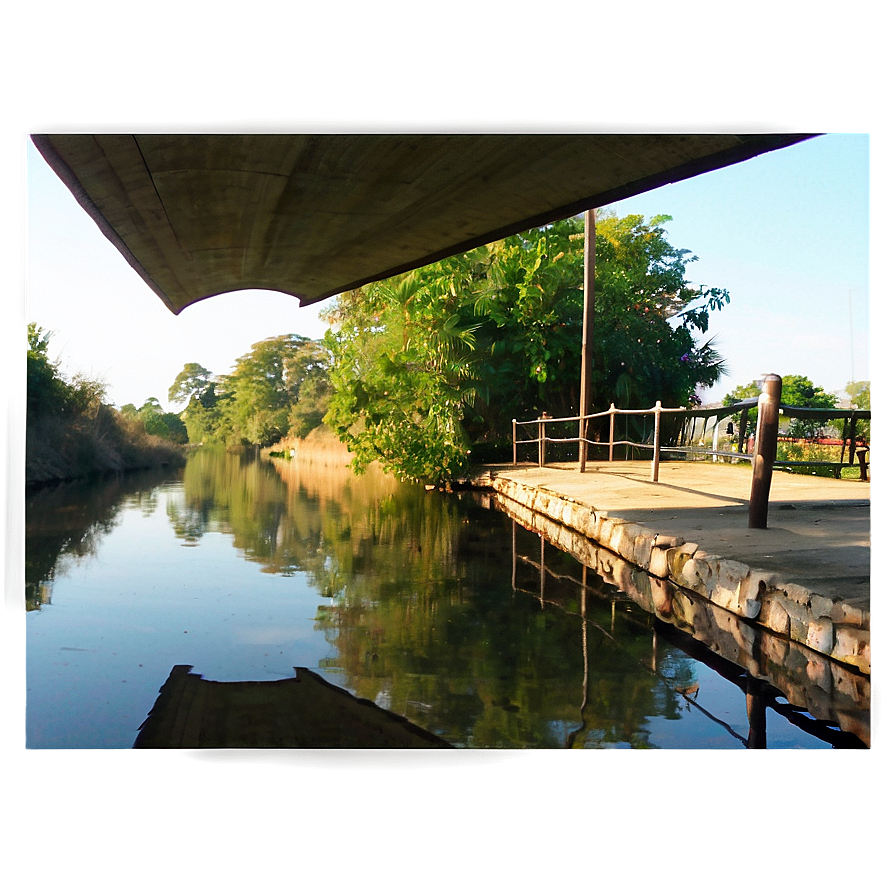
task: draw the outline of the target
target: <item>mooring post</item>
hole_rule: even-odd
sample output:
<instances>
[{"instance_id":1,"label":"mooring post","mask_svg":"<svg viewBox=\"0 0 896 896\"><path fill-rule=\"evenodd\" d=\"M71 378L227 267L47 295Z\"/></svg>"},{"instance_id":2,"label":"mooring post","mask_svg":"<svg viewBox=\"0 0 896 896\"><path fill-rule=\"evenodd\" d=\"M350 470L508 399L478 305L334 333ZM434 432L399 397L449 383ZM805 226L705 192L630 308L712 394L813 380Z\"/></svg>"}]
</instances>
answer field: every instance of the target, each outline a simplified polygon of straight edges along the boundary
<instances>
[{"instance_id":1,"label":"mooring post","mask_svg":"<svg viewBox=\"0 0 896 896\"><path fill-rule=\"evenodd\" d=\"M780 376L773 374L765 377L758 403L758 413L757 432L754 450L751 492L749 510L749 528L767 529L768 506L773 467L776 457L782 380Z\"/></svg>"},{"instance_id":2,"label":"mooring post","mask_svg":"<svg viewBox=\"0 0 896 896\"><path fill-rule=\"evenodd\" d=\"M657 400L654 410L654 443L653 472L652 481L658 483L660 450L660 430L661 408L661 402Z\"/></svg>"}]
</instances>

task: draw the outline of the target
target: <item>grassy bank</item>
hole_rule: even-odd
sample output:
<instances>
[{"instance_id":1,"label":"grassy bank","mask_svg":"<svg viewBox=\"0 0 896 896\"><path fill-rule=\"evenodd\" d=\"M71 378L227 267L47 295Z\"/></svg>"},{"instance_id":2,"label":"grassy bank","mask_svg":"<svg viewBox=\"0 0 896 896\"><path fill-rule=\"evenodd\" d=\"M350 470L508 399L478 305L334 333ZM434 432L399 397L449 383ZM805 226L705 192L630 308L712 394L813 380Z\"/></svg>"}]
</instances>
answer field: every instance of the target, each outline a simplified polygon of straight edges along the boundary
<instances>
[{"instance_id":1,"label":"grassy bank","mask_svg":"<svg viewBox=\"0 0 896 896\"><path fill-rule=\"evenodd\" d=\"M146 433L140 420L126 418L110 406L101 404L91 413L63 416L43 415L30 419L26 431L25 478L27 487L100 475L117 474L169 465L174 466L182 465L185 460L185 448Z\"/></svg>"}]
</instances>

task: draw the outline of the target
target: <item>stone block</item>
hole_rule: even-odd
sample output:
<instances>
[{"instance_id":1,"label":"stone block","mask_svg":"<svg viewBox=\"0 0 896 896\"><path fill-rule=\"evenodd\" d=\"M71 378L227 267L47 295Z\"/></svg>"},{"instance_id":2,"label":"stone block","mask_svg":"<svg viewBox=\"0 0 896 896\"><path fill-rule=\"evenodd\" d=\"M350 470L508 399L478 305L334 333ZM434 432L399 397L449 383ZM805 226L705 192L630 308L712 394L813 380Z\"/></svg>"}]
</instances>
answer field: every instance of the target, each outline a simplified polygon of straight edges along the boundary
<instances>
[{"instance_id":1,"label":"stone block","mask_svg":"<svg viewBox=\"0 0 896 896\"><path fill-rule=\"evenodd\" d=\"M660 548L680 547L686 543L682 537L658 534L654 538L654 546Z\"/></svg>"},{"instance_id":2,"label":"stone block","mask_svg":"<svg viewBox=\"0 0 896 896\"><path fill-rule=\"evenodd\" d=\"M648 569L651 575L663 579L667 578L669 574L669 565L667 559L668 548L655 545L651 551Z\"/></svg>"},{"instance_id":3,"label":"stone block","mask_svg":"<svg viewBox=\"0 0 896 896\"><path fill-rule=\"evenodd\" d=\"M742 586L750 571L748 566L737 561L718 558L713 561L714 575L714 585L711 600L718 605L745 618L755 618L758 614L760 606L759 600L747 597Z\"/></svg>"},{"instance_id":4,"label":"stone block","mask_svg":"<svg viewBox=\"0 0 896 896\"><path fill-rule=\"evenodd\" d=\"M834 644L834 626L830 619L822 617L818 619L813 620L808 624L806 637L804 643L813 650L825 655L830 655L832 649Z\"/></svg>"},{"instance_id":5,"label":"stone block","mask_svg":"<svg viewBox=\"0 0 896 896\"><path fill-rule=\"evenodd\" d=\"M836 626L834 632L834 641L831 652L831 656L840 661L856 667L865 674L870 674L870 635L868 630L847 626Z\"/></svg>"},{"instance_id":6,"label":"stone block","mask_svg":"<svg viewBox=\"0 0 896 896\"><path fill-rule=\"evenodd\" d=\"M834 606L830 615L836 626L841 624L853 626L860 628L868 628L870 624L870 611L868 607L864 606L860 603L855 604L847 600L842 600L837 602Z\"/></svg>"},{"instance_id":7,"label":"stone block","mask_svg":"<svg viewBox=\"0 0 896 896\"><path fill-rule=\"evenodd\" d=\"M790 637L790 614L779 594L772 592L765 595L757 618L759 623L773 631L785 637Z\"/></svg>"},{"instance_id":8,"label":"stone block","mask_svg":"<svg viewBox=\"0 0 896 896\"><path fill-rule=\"evenodd\" d=\"M631 559L634 564L644 570L648 570L656 534L651 530L638 526L631 526L628 533L631 549Z\"/></svg>"},{"instance_id":9,"label":"stone block","mask_svg":"<svg viewBox=\"0 0 896 896\"><path fill-rule=\"evenodd\" d=\"M744 600L761 603L767 593L775 588L780 578L777 573L764 570L750 568L741 583L741 595ZM758 618L759 612L756 616L750 618Z\"/></svg>"},{"instance_id":10,"label":"stone block","mask_svg":"<svg viewBox=\"0 0 896 896\"><path fill-rule=\"evenodd\" d=\"M697 550L682 566L676 583L691 590L709 600L715 584L714 577L714 569L705 551Z\"/></svg>"},{"instance_id":11,"label":"stone block","mask_svg":"<svg viewBox=\"0 0 896 896\"><path fill-rule=\"evenodd\" d=\"M807 644L810 621L806 619L804 613L796 612L791 612L790 619L790 639L803 645ZM800 610L796 605L790 605L793 610Z\"/></svg>"},{"instance_id":12,"label":"stone block","mask_svg":"<svg viewBox=\"0 0 896 896\"><path fill-rule=\"evenodd\" d=\"M683 584L683 569L687 562L691 560L698 547L696 543L682 543L681 545L673 547L666 552L666 560L668 567L668 573L669 577L680 584Z\"/></svg>"}]
</instances>

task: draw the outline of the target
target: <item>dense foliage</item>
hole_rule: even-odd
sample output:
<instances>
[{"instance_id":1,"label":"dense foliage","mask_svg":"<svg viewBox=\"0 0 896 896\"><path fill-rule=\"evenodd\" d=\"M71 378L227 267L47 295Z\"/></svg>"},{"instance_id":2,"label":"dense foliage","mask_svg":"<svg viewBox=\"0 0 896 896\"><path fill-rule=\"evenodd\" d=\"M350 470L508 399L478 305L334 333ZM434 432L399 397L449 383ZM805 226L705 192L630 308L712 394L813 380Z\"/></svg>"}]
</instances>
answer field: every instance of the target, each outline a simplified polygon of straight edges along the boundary
<instances>
[{"instance_id":1,"label":"dense foliage","mask_svg":"<svg viewBox=\"0 0 896 896\"><path fill-rule=\"evenodd\" d=\"M159 437L178 444L186 444L188 440L187 429L180 417L176 414L164 411L156 397L149 397L139 409L132 404L125 404L121 409L121 413L130 419L139 420L147 434Z\"/></svg>"},{"instance_id":2,"label":"dense foliage","mask_svg":"<svg viewBox=\"0 0 896 896\"><path fill-rule=\"evenodd\" d=\"M34 421L39 417L49 415L62 418L70 418L96 410L105 395L105 385L99 381L92 380L80 374L68 379L61 375L58 362L49 358L49 344L53 334L32 322L27 326L27 415L29 420Z\"/></svg>"},{"instance_id":3,"label":"dense foliage","mask_svg":"<svg viewBox=\"0 0 896 896\"><path fill-rule=\"evenodd\" d=\"M334 357L331 377L334 393L325 419L354 453L358 469L375 460L402 476L434 482L447 480L464 468L473 446L508 441L512 418L528 419L545 411L556 417L578 414L582 332L584 243L583 220L579 217L532 230L428 266L403 277L392 278L343 294L329 310L331 329L324 342ZM668 406L696 404L696 388L716 383L724 368L710 341L700 341L708 327L709 313L729 302L726 290L693 286L685 280L686 264L697 259L687 250L672 248L661 225L669 218L599 216L596 223L595 325L591 407L646 407L659 400Z\"/></svg>"},{"instance_id":4,"label":"dense foliage","mask_svg":"<svg viewBox=\"0 0 896 896\"><path fill-rule=\"evenodd\" d=\"M27 331L26 482L30 484L77 478L99 473L112 473L182 462L183 456L172 443L171 432L153 434L143 423L150 419L148 406L145 418L134 408L134 414L123 413L104 403L105 384L79 374L69 378L61 373L59 363L49 357L49 345L52 333L31 322ZM180 420L167 419L167 425L177 430Z\"/></svg>"},{"instance_id":5,"label":"dense foliage","mask_svg":"<svg viewBox=\"0 0 896 896\"><path fill-rule=\"evenodd\" d=\"M822 388L814 385L807 377L800 375L784 375L782 379L781 404L796 408L807 408L830 409L837 407L837 398L834 394L825 392ZM825 427L824 422L801 419L793 419L789 421L788 434L796 438L811 438L820 435ZM724 396L724 404L734 404L748 398L757 397L761 394L761 386L757 381L749 384L739 386ZM749 415L751 428L755 428L757 414L754 409Z\"/></svg>"},{"instance_id":6,"label":"dense foliage","mask_svg":"<svg viewBox=\"0 0 896 896\"><path fill-rule=\"evenodd\" d=\"M269 445L286 436L304 437L322 422L330 392L326 353L319 343L293 333L267 339L253 345L250 352L238 359L231 374L217 377L196 362L186 364L169 389L169 401L187 404L181 415L190 443L216 443L228 445Z\"/></svg>"}]
</instances>

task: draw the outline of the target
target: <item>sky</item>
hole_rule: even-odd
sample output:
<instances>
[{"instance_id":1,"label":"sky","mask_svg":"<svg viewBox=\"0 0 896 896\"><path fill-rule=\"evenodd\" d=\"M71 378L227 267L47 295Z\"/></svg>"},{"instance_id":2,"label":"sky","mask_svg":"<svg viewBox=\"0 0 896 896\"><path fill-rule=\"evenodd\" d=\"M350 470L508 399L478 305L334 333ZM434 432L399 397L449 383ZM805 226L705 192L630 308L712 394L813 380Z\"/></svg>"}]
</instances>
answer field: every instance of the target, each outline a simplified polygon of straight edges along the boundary
<instances>
[{"instance_id":1,"label":"sky","mask_svg":"<svg viewBox=\"0 0 896 896\"><path fill-rule=\"evenodd\" d=\"M611 205L617 214L670 215L673 219L664 225L672 246L688 249L700 259L687 267L690 282L728 289L731 304L711 316L709 333L728 363L729 375L702 396L705 402L721 400L728 391L770 373L803 375L830 392L842 391L849 380L869 380L869 139L867 134L826 135ZM168 402L168 389L186 362L196 362L217 374L229 373L235 361L261 339L291 332L319 339L327 328L319 315L326 302L302 308L294 297L257 289L211 297L173 315L108 241L32 145L27 146L28 246L26 292L26 318L53 332L49 350L69 375L79 372L108 384L107 401L119 406L156 397L167 410L179 410Z\"/></svg>"}]
</instances>

